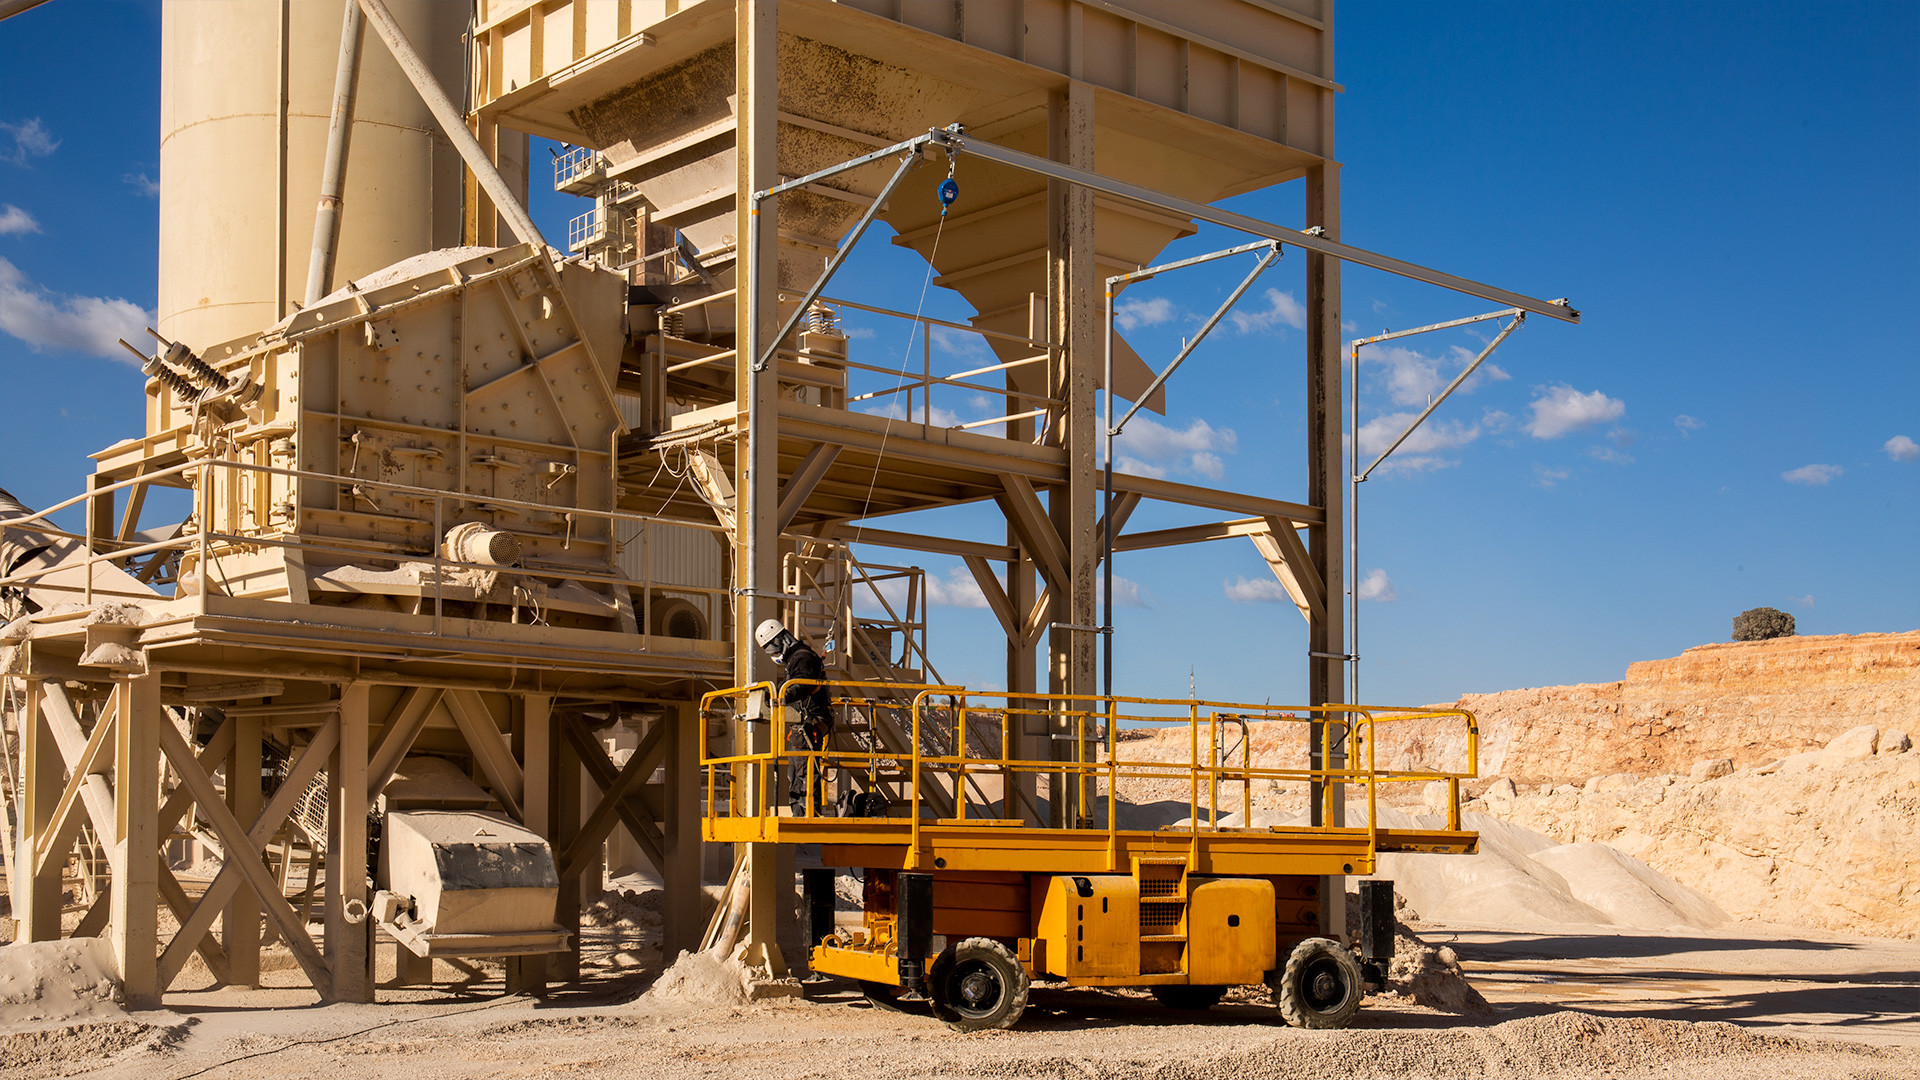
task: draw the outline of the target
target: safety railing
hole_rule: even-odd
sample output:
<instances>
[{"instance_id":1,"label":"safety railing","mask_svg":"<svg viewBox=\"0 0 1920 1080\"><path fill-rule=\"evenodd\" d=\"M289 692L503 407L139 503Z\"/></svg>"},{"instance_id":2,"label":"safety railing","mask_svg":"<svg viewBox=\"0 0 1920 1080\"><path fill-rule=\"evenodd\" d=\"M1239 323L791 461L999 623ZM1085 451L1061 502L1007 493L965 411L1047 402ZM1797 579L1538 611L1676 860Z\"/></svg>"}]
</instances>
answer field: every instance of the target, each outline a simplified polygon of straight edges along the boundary
<instances>
[{"instance_id":1,"label":"safety railing","mask_svg":"<svg viewBox=\"0 0 1920 1080\"><path fill-rule=\"evenodd\" d=\"M974 691L960 687L794 680L711 692L702 698L702 714L743 717L766 726L765 750L704 759L710 817L774 818L782 776L809 791L829 772L850 774L871 788L893 787L886 817L905 818L911 826L901 841L917 847L932 792L952 806L952 816L930 824L966 824L973 806L993 807L978 780L997 777L999 815L990 824L1018 825L1047 818L1023 791L1044 784L1064 828L1119 834L1122 784L1185 781L1187 812L1184 830L1197 834L1249 827L1257 786L1308 785L1317 795L1319 821L1335 821L1349 787L1365 788L1366 821L1340 827L1365 831L1370 849L1377 846L1380 790L1385 785L1447 783L1446 830L1460 831L1459 784L1477 775L1478 723L1467 710L1346 705L1280 706L1193 700ZM839 711L910 696L911 743L905 752L788 749L789 714L780 698L793 687L825 686ZM1465 758L1461 768L1381 768L1379 758L1383 733L1421 720L1459 729ZM1314 741L1320 763L1294 767L1256 761L1252 724L1300 725ZM1184 760L1162 760L1124 754L1132 732L1183 725L1187 732ZM1018 739L1037 736L1069 750L1062 758L1017 758ZM1241 787L1239 823L1222 822L1221 785ZM1239 728L1242 737L1230 747L1222 735L1226 728ZM825 810L808 801L802 816L815 817ZM1287 741L1306 750L1309 738ZM969 737L984 727L988 739Z\"/></svg>"},{"instance_id":2,"label":"safety railing","mask_svg":"<svg viewBox=\"0 0 1920 1080\"><path fill-rule=\"evenodd\" d=\"M723 531L721 527L631 513L442 490L371 479L216 458L188 462L97 487L31 515L0 520L0 528L26 529L40 537L76 542L84 553L46 567L0 575L0 588L25 589L91 605L99 594L121 599L149 598L97 587L94 566L171 553L183 561L190 558L204 589L215 588L223 555L265 548L280 548L336 558L356 566L376 562L425 564L433 568L432 627L419 632L433 638L443 634L448 570L505 573L538 581L633 590L638 624L647 628L655 600L694 595L712 597L717 604L730 602L729 589L656 581L649 571L633 577L618 571L614 553L623 546L642 541L652 526ZM233 489L215 479L222 472L228 477L277 477L332 485L344 501L389 494L427 503L415 523L430 530L430 543L405 550L377 550L360 543L327 543L327 537L269 530L233 532L203 526ZM447 559L439 543L465 506L480 504L491 508L557 515L571 524L587 518L611 521L608 570L532 562L508 568ZM153 542L127 543L96 533L97 504L122 490L176 479L195 491L195 512L178 536ZM83 505L86 529L78 533L55 526L51 515ZM77 570L84 571L85 582L52 581Z\"/></svg>"},{"instance_id":3,"label":"safety railing","mask_svg":"<svg viewBox=\"0 0 1920 1080\"><path fill-rule=\"evenodd\" d=\"M919 355L892 367L849 359L835 361L837 365L868 379L884 377L885 382L874 389L860 389L847 397L848 408L878 408L878 414L934 426L934 390L964 392L969 399L985 395L1018 404L1013 412L946 425L963 431L1040 418L1033 441L1041 442L1050 426L1049 416L1065 404L1062 398L979 381L985 377L1047 362L1051 346L1046 341L824 295L820 303L917 323L915 334ZM1009 342L1034 351L1031 355L943 374L933 372L935 328L975 335L989 342ZM735 350L725 350L663 367L667 374L733 361ZM734 290L728 290L662 309L663 314L675 314L712 303L733 300ZM800 351L783 346L774 354L783 360L800 359ZM781 315L791 314L794 298L782 295ZM898 409L881 408L897 397L901 403Z\"/></svg>"},{"instance_id":4,"label":"safety railing","mask_svg":"<svg viewBox=\"0 0 1920 1080\"><path fill-rule=\"evenodd\" d=\"M568 248L570 252L580 252L589 246L605 239L607 234L601 207L596 207L570 219L568 227Z\"/></svg>"},{"instance_id":5,"label":"safety railing","mask_svg":"<svg viewBox=\"0 0 1920 1080\"><path fill-rule=\"evenodd\" d=\"M564 191L572 184L598 179L603 170L603 162L597 150L582 146L575 146L554 158L554 184L556 191Z\"/></svg>"}]
</instances>

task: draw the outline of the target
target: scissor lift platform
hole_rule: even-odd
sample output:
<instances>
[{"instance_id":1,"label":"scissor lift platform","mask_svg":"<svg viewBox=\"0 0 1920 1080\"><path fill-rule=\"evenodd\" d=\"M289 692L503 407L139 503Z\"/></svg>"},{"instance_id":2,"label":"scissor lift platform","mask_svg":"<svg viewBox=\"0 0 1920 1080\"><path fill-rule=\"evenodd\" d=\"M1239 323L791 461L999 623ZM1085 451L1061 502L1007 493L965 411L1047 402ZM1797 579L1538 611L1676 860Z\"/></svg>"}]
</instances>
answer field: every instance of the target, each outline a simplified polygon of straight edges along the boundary
<instances>
[{"instance_id":1,"label":"scissor lift platform","mask_svg":"<svg viewBox=\"0 0 1920 1080\"><path fill-rule=\"evenodd\" d=\"M1350 1020L1368 983L1380 981L1393 949L1391 883L1365 883L1363 965L1341 941L1345 927L1329 927L1324 879L1375 873L1379 852L1473 854L1479 837L1460 826L1459 781L1474 775L1477 724L1467 711L1331 706L1284 708L1182 700L983 693L961 688L797 681L710 693L702 710L746 723L750 753L707 759L705 839L721 842L817 845L825 870L808 872L812 970L857 980L876 1002L923 994L937 1015L962 1028L1010 1027L1022 1013L1030 979L1049 975L1076 985L1146 987L1172 1008L1208 1008L1232 985L1266 982L1289 1023L1336 1028ZM1464 727L1467 767L1453 772L1379 769L1381 732L1408 721ZM1444 782L1449 797L1442 828L1381 828L1377 801L1382 785ZM843 731L840 745L788 744L785 698L814 693L826 687ZM1123 787L1145 784L1165 796L1170 782L1187 789L1186 817L1160 829L1121 828ZM1299 723L1308 767L1255 763L1254 722ZM1304 793L1312 823L1246 827L1256 797L1292 786ZM838 925L833 867L860 870L865 908L859 929ZM1165 739L1152 754L1126 750L1143 727L1185 727L1185 760L1165 761ZM833 816L805 794L823 795L831 779L847 816ZM1021 746L1049 751L1045 759L1014 755ZM1358 788L1365 800L1350 807L1346 795ZM794 792L800 805L779 813Z\"/></svg>"},{"instance_id":2,"label":"scissor lift platform","mask_svg":"<svg viewBox=\"0 0 1920 1080\"><path fill-rule=\"evenodd\" d=\"M1230 875L1305 874L1319 876L1373 874L1378 852L1475 854L1479 834L1457 829L1423 830L1296 826L1143 830L1067 829L1030 826L1019 820L925 820L902 818L775 817L708 817L704 834L707 841L820 845L822 862L830 866L1067 874L1128 872L1135 859L1184 859L1194 873Z\"/></svg>"}]
</instances>

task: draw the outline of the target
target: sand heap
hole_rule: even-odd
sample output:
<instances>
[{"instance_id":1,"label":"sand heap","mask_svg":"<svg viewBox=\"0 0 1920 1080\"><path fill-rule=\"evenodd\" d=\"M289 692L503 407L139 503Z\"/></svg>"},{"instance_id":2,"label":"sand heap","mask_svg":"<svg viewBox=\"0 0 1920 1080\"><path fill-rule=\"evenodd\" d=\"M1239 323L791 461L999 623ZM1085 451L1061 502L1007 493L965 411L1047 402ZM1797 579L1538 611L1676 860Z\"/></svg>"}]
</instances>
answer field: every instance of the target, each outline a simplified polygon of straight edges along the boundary
<instances>
[{"instance_id":1,"label":"sand heap","mask_svg":"<svg viewBox=\"0 0 1920 1080\"><path fill-rule=\"evenodd\" d=\"M1434 947L1423 940L1397 916L1417 917L1403 895L1396 893L1395 951L1389 964L1384 994L1403 997L1418 1005L1454 1014L1484 1015L1493 1011L1488 1002L1469 982L1452 947ZM1358 895L1349 891L1346 905L1348 938L1357 948L1361 938L1361 915Z\"/></svg>"},{"instance_id":2,"label":"sand heap","mask_svg":"<svg viewBox=\"0 0 1920 1080\"><path fill-rule=\"evenodd\" d=\"M737 956L723 957L711 951L682 952L644 996L650 1002L691 1005L738 1005L748 1002L754 972Z\"/></svg>"},{"instance_id":3,"label":"sand heap","mask_svg":"<svg viewBox=\"0 0 1920 1080\"><path fill-rule=\"evenodd\" d=\"M97 937L44 942L15 942L0 947L0 1028L14 1033L31 1028L65 1026L126 1020L120 984L111 974L112 966L107 942Z\"/></svg>"},{"instance_id":4,"label":"sand heap","mask_svg":"<svg viewBox=\"0 0 1920 1080\"><path fill-rule=\"evenodd\" d=\"M728 952L712 949L694 952L682 952L643 996L643 1000L654 1004L722 1006L782 998L798 998L803 996L799 981L793 977L775 978L765 964L748 961L748 944L743 942Z\"/></svg>"},{"instance_id":5,"label":"sand heap","mask_svg":"<svg viewBox=\"0 0 1920 1080\"><path fill-rule=\"evenodd\" d=\"M1405 898L1420 920L1441 923L1543 929L1570 926L1610 926L1649 930L1708 928L1727 921L1727 915L1709 899L1626 854L1600 843L1561 843L1550 836L1478 813L1467 813L1462 824L1480 833L1480 851L1474 856L1381 854L1376 876L1394 881L1396 894ZM1443 825L1441 816L1411 814L1382 807L1379 824L1393 828L1435 828ZM1354 821L1363 811L1357 805L1348 812Z\"/></svg>"},{"instance_id":6,"label":"sand heap","mask_svg":"<svg viewBox=\"0 0 1920 1080\"><path fill-rule=\"evenodd\" d=\"M1920 937L1913 913L1920 905L1920 758L1906 733L1867 726L1841 734L1824 750L1794 755L1753 768L1737 768L1725 757L1702 760L1684 774L1610 774L1583 783L1520 787L1497 781L1476 805L1505 821L1537 831L1574 849L1604 845L1689 884L1734 917L1882 936Z\"/></svg>"}]
</instances>

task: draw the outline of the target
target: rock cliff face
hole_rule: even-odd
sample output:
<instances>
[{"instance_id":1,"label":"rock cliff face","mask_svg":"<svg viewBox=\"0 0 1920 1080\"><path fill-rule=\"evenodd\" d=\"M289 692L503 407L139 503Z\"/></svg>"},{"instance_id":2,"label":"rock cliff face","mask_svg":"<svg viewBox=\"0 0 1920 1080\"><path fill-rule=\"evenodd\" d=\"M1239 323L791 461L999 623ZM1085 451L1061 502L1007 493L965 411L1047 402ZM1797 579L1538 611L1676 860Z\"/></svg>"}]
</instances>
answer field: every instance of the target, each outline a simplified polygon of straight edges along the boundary
<instances>
[{"instance_id":1,"label":"rock cliff face","mask_svg":"<svg viewBox=\"0 0 1920 1080\"><path fill-rule=\"evenodd\" d=\"M1523 827L1589 857L1603 844L1695 891L1734 918L1881 936L1920 937L1920 749L1920 631L1903 633L1795 638L1701 646L1669 659L1631 664L1622 682L1467 695L1454 706L1474 712L1480 728L1479 780L1464 782L1468 810ZM1462 769L1467 736L1458 717L1381 724L1374 750L1382 768L1409 771ZM1515 893L1512 880L1492 881L1482 859L1447 867L1465 877L1435 883L1426 906L1471 922L1464 910L1520 925L1525 912L1486 898L1510 894L1521 907L1541 904ZM1299 768L1303 763L1304 725L1273 722L1252 725L1253 758L1265 768ZM1188 733L1181 729L1127 732L1119 745L1123 760L1185 761ZM1184 808L1189 781L1173 776L1123 785L1123 797ZM1272 784L1253 790L1255 810L1290 814L1304 809L1304 784ZM1444 796L1444 786L1415 783L1382 789L1381 802L1402 807ZM1222 809L1240 809L1239 788L1223 784ZM1477 889L1486 895L1467 905L1460 895ZM1577 868L1555 865L1548 870L1564 877Z\"/></svg>"},{"instance_id":2,"label":"rock cliff face","mask_svg":"<svg viewBox=\"0 0 1920 1080\"><path fill-rule=\"evenodd\" d=\"M1521 690L1465 697L1458 705L1477 714L1482 734L1478 809L1567 843L1606 843L1705 895L1734 917L1849 932L1905 937L1920 936L1920 754L1912 753L1910 732L1920 731L1920 631L1705 645L1671 659L1634 663L1620 683ZM1395 756L1403 765L1428 760L1461 739L1422 729L1410 734Z\"/></svg>"},{"instance_id":3,"label":"rock cliff face","mask_svg":"<svg viewBox=\"0 0 1920 1080\"><path fill-rule=\"evenodd\" d=\"M1580 783L1596 775L1685 773L1699 760L1729 758L1736 768L1757 766L1799 752L1821 748L1838 735L1860 725L1920 732L1920 631L1893 634L1837 635L1698 646L1675 658L1633 663L1621 682L1514 690L1465 696L1456 704L1475 713L1481 731L1480 770L1484 777L1504 776L1522 784ZM1382 737L1381 753L1399 768L1461 759L1466 741L1456 725L1417 725Z\"/></svg>"},{"instance_id":4,"label":"rock cliff face","mask_svg":"<svg viewBox=\"0 0 1920 1080\"><path fill-rule=\"evenodd\" d=\"M1513 791L1498 783L1473 805L1500 819L1532 829L1567 844L1601 843L1634 857L1703 894L1734 917L1878 936L1920 937L1920 753L1912 752L1908 738L1868 728L1842 734L1826 751L1793 755L1778 763L1709 777L1712 769L1637 778L1628 773L1595 778L1583 786L1561 785L1542 791Z\"/></svg>"}]
</instances>

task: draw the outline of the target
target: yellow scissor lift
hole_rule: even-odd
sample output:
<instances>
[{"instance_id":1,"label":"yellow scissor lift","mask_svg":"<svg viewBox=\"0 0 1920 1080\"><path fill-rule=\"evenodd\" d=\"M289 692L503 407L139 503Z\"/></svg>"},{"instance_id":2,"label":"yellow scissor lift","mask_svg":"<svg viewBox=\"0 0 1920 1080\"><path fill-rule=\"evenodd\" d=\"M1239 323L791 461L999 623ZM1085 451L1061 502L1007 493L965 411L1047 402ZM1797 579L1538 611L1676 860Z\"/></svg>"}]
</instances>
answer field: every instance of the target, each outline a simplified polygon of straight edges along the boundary
<instances>
[{"instance_id":1,"label":"yellow scissor lift","mask_svg":"<svg viewBox=\"0 0 1920 1080\"><path fill-rule=\"evenodd\" d=\"M807 914L813 971L855 979L877 1004L923 992L937 1015L960 1028L1009 1027L1018 1020L1034 977L1052 977L1075 985L1147 987L1169 1007L1207 1008L1234 985L1267 983L1285 1020L1302 1027L1343 1027L1392 952L1392 895L1389 883L1362 882L1363 965L1347 947L1320 935L1322 877L1372 874L1378 852L1472 854L1479 838L1459 823L1459 781L1476 775L1477 724L1466 710L1350 706L1284 707L1189 700L980 692L961 687L826 681L842 729L908 728L909 746L788 751L782 689L766 683L705 694L702 713L771 724L769 752L702 759L708 788L703 834L709 842L818 844L825 872L809 872ZM1458 720L1467 756L1463 771L1384 771L1374 761L1394 723ZM1364 823L1245 827L1255 791L1269 786L1319 792L1325 821L1350 787L1365 790ZM1346 769L1255 767L1249 722L1318 724L1325 763L1344 745ZM1444 829L1387 829L1376 822L1381 784L1447 783ZM1183 780L1188 812L1184 823L1161 828L1121 827L1122 784L1179 788ZM781 790L795 767L809 791L816 776L861 795L863 816L833 816L814 806L782 812ZM1168 725L1187 729L1185 760L1128 759L1130 734ZM863 872L863 926L843 931L833 924L834 867ZM1068 760L1015 758L1016 737L1024 731L1048 736ZM1239 789L1237 821L1220 810L1222 787ZM1065 827L1046 827L1057 794Z\"/></svg>"}]
</instances>

